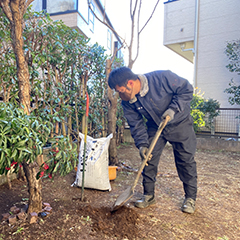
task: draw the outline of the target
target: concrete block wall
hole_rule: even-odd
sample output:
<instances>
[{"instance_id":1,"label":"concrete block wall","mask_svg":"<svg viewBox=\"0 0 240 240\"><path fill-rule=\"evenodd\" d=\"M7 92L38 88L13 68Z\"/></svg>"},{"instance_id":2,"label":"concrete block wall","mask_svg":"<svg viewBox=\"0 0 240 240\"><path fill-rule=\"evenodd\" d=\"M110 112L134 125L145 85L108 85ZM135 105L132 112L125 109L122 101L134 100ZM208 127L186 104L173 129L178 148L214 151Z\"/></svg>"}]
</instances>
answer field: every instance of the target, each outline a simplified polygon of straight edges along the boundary
<instances>
[{"instance_id":1,"label":"concrete block wall","mask_svg":"<svg viewBox=\"0 0 240 240\"><path fill-rule=\"evenodd\" d=\"M197 149L202 149L216 151L227 151L236 152L240 152L240 141L227 141L223 139L207 138L197 138ZM124 135L125 139L125 141L130 143L134 143L134 141L132 137L131 136L130 129L125 129Z\"/></svg>"}]
</instances>

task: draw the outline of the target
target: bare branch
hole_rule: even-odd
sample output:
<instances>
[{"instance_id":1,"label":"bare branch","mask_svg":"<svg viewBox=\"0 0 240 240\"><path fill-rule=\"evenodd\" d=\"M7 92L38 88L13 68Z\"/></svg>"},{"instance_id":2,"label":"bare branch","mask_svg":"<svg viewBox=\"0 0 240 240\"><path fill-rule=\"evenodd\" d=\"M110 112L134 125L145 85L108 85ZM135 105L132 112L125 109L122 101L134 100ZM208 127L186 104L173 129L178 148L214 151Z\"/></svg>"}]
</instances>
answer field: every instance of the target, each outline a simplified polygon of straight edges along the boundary
<instances>
[{"instance_id":1,"label":"bare branch","mask_svg":"<svg viewBox=\"0 0 240 240\"><path fill-rule=\"evenodd\" d=\"M26 6L28 7L34 0L27 0Z\"/></svg>"},{"instance_id":2,"label":"bare branch","mask_svg":"<svg viewBox=\"0 0 240 240\"><path fill-rule=\"evenodd\" d=\"M116 56L117 52L119 49L116 49L115 47L114 52L111 58L111 59L110 63L111 61L111 67Z\"/></svg>"},{"instance_id":3,"label":"bare branch","mask_svg":"<svg viewBox=\"0 0 240 240\"><path fill-rule=\"evenodd\" d=\"M3 10L5 14L11 23L13 21L12 14L9 4L10 0L0 0L0 5Z\"/></svg>"},{"instance_id":4,"label":"bare branch","mask_svg":"<svg viewBox=\"0 0 240 240\"><path fill-rule=\"evenodd\" d=\"M34 0L27 0L27 2L26 2L23 14L25 14L26 11L28 7Z\"/></svg>"},{"instance_id":5,"label":"bare branch","mask_svg":"<svg viewBox=\"0 0 240 240\"><path fill-rule=\"evenodd\" d=\"M133 44L134 36L135 20L136 9L138 1L139 0L136 0L134 8L133 13L129 13L131 14L131 19L132 23L131 24L131 36L130 43L128 47L129 55L129 62L128 67L131 68L132 68L132 66L134 62L132 59L132 52ZM141 0L140 2L139 9L141 8ZM132 8L132 2L131 0L131 4L130 8Z\"/></svg>"},{"instance_id":6,"label":"bare branch","mask_svg":"<svg viewBox=\"0 0 240 240\"><path fill-rule=\"evenodd\" d=\"M139 28L140 20L140 16L141 10L142 0L140 0L140 2L138 12L137 28L137 52L135 57L132 61L132 66L138 57L139 53L140 42L139 44L140 35Z\"/></svg>"},{"instance_id":7,"label":"bare branch","mask_svg":"<svg viewBox=\"0 0 240 240\"><path fill-rule=\"evenodd\" d=\"M152 17L160 0L158 0L152 12L152 13L147 21L140 31L139 33L139 35L142 31L146 26Z\"/></svg>"},{"instance_id":8,"label":"bare branch","mask_svg":"<svg viewBox=\"0 0 240 240\"><path fill-rule=\"evenodd\" d=\"M116 31L116 30L111 27L108 23L103 21L96 15L91 6L88 0L88 5L90 9L98 21L105 25L106 26L113 32L123 41L122 45L124 45L124 43L127 47L127 44L124 38L121 37Z\"/></svg>"},{"instance_id":9,"label":"bare branch","mask_svg":"<svg viewBox=\"0 0 240 240\"><path fill-rule=\"evenodd\" d=\"M135 13L137 8L138 0L136 0L133 13L133 16L135 16Z\"/></svg>"},{"instance_id":10,"label":"bare branch","mask_svg":"<svg viewBox=\"0 0 240 240\"><path fill-rule=\"evenodd\" d=\"M20 5L19 3L21 11L22 18L24 14L25 14L28 7L34 0L27 0L27 3L26 0L20 0Z\"/></svg>"}]
</instances>

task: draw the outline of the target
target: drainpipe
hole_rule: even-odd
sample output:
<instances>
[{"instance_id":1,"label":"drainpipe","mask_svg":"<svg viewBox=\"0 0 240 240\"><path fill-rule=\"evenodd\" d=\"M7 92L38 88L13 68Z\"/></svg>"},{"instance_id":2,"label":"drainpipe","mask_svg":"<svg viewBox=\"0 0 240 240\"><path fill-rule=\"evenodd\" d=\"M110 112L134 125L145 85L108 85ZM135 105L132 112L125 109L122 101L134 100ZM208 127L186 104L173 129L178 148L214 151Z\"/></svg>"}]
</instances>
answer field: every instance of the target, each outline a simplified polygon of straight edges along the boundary
<instances>
[{"instance_id":1,"label":"drainpipe","mask_svg":"<svg viewBox=\"0 0 240 240\"><path fill-rule=\"evenodd\" d=\"M185 49L185 44L183 44L180 46L182 51L184 52L187 51L192 51L194 56L193 55L194 70L193 83L194 93L197 86L197 58L198 36L198 31L199 13L199 4L200 0L195 0L195 18L194 35L194 46L193 48Z\"/></svg>"},{"instance_id":2,"label":"drainpipe","mask_svg":"<svg viewBox=\"0 0 240 240\"><path fill-rule=\"evenodd\" d=\"M200 0L195 0L195 23L194 40L194 52L193 50L194 56L194 71L193 82L194 92L197 85L197 56L198 50L197 52L198 44L198 32L199 16L199 4Z\"/></svg>"}]
</instances>

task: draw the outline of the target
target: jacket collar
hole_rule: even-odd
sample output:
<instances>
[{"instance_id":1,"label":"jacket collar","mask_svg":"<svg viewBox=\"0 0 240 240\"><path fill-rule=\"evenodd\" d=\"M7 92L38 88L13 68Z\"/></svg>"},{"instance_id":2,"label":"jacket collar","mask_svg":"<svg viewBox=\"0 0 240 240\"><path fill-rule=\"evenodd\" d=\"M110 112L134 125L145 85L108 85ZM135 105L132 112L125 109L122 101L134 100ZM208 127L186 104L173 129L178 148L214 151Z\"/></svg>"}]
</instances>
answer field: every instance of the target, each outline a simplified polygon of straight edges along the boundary
<instances>
[{"instance_id":1,"label":"jacket collar","mask_svg":"<svg viewBox=\"0 0 240 240\"><path fill-rule=\"evenodd\" d=\"M145 75L141 74L139 74L138 77L141 83L141 88L139 93L140 97L144 97L148 92L149 90L148 81ZM137 97L136 96L128 102L131 104L134 103L137 101Z\"/></svg>"}]
</instances>

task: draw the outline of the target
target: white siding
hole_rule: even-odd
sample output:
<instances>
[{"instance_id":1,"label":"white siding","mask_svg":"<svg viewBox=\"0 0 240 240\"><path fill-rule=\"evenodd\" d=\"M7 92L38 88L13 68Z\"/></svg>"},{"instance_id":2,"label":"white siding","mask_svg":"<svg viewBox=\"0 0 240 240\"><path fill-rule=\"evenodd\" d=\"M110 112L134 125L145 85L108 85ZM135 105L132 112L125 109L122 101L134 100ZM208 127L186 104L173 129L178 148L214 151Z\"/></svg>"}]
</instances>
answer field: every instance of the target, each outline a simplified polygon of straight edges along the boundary
<instances>
[{"instance_id":1,"label":"white siding","mask_svg":"<svg viewBox=\"0 0 240 240\"><path fill-rule=\"evenodd\" d=\"M179 42L189 41L194 39L194 28L195 8L195 4L193 0L185 0L183 1L179 1L167 3L164 6L165 10L164 11L164 45L166 45Z\"/></svg>"},{"instance_id":2,"label":"white siding","mask_svg":"<svg viewBox=\"0 0 240 240\"><path fill-rule=\"evenodd\" d=\"M221 103L221 107L229 107L228 98L229 96L223 91L227 88L231 78L235 78L239 85L240 83L239 76L233 73L230 73L226 67L228 60L226 55L224 52L227 41L231 41L240 38L239 30L240 28L240 0L200 0L199 23L198 53L197 66L197 86L205 93L204 97L216 99Z\"/></svg>"},{"instance_id":3,"label":"white siding","mask_svg":"<svg viewBox=\"0 0 240 240\"><path fill-rule=\"evenodd\" d=\"M204 94L204 98L212 98L218 100L223 108L232 106L228 102L229 95L223 92L228 86L229 83L232 77L239 86L240 82L240 76L234 73L230 73L226 67L228 63L228 58L224 52L228 41L240 39L240 0L199 0L199 23L198 40L197 57L196 61L197 65L196 78L196 85ZM194 39L195 4L196 0L181 0L170 2L165 4L165 11L164 15L165 19L164 30L164 45L169 46L170 44L174 44L185 41L189 41L189 39ZM181 27L183 31L179 31Z\"/></svg>"}]
</instances>

